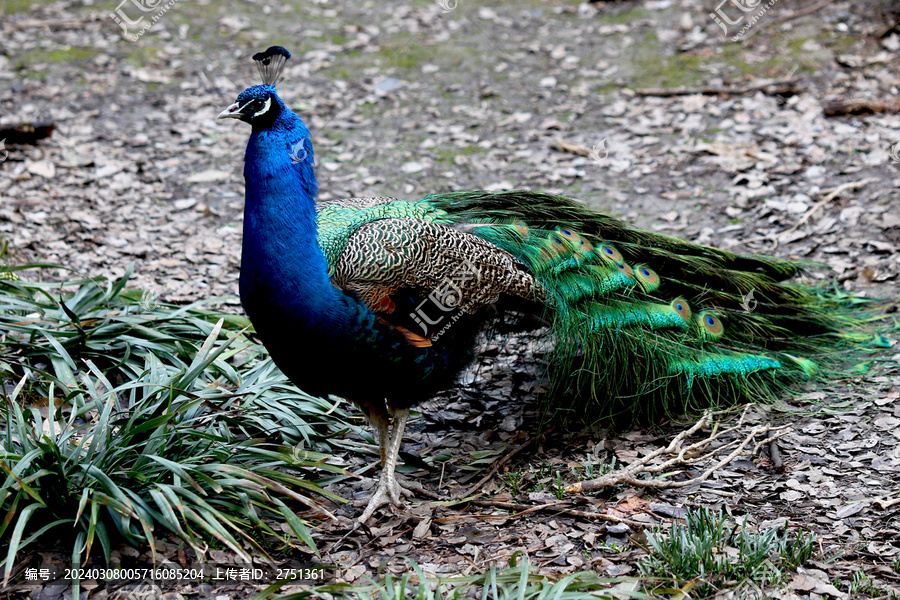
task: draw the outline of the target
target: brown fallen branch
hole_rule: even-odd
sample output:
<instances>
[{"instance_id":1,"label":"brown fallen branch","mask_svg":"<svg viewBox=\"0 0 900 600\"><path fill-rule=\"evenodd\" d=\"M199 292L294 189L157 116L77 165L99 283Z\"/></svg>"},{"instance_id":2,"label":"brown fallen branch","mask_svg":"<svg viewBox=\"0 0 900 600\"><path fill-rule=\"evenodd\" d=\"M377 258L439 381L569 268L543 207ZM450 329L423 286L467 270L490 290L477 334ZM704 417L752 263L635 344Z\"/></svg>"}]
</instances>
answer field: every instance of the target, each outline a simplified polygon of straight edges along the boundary
<instances>
[{"instance_id":1,"label":"brown fallen branch","mask_svg":"<svg viewBox=\"0 0 900 600\"><path fill-rule=\"evenodd\" d=\"M875 114L886 113L895 113L900 112L900 100L889 99L885 100L862 99L858 100L838 100L827 102L823 107L824 116L831 117L853 115Z\"/></svg>"},{"instance_id":2,"label":"brown fallen branch","mask_svg":"<svg viewBox=\"0 0 900 600\"><path fill-rule=\"evenodd\" d=\"M557 138L550 141L549 146L552 149L577 155L586 156L590 156L591 152L591 149L579 144L559 138Z\"/></svg>"},{"instance_id":3,"label":"brown fallen branch","mask_svg":"<svg viewBox=\"0 0 900 600\"><path fill-rule=\"evenodd\" d=\"M769 240L774 243L768 250L769 252L773 251L778 247L779 239L795 231L800 227L808 222L811 217L821 208L845 192L858 190L873 182L878 180L874 178L867 178L853 182L847 182L820 192L825 195L809 209L793 226L779 233L760 236L740 241L728 247L729 248L739 245L744 245L752 242Z\"/></svg>"},{"instance_id":4,"label":"brown fallen branch","mask_svg":"<svg viewBox=\"0 0 900 600\"><path fill-rule=\"evenodd\" d=\"M883 511L894 506L900 504L900 498L895 498L893 499L886 499L884 500L880 499L876 499L875 502Z\"/></svg>"},{"instance_id":5,"label":"brown fallen branch","mask_svg":"<svg viewBox=\"0 0 900 600\"><path fill-rule=\"evenodd\" d=\"M706 451L707 446L724 435L740 429L740 425L712 432L709 437L692 444L682 447L683 442L700 429L710 425L713 417L716 413L708 411L694 426L678 435L667 447L658 449L623 468L607 474L599 478L578 482L565 488L565 493L581 493L623 484L655 489L684 487L705 481L713 474L745 453L745 448L761 435L773 434L769 439L777 439L790 432L789 425L775 427L768 425L753 428L743 439L735 439L711 451ZM680 481L673 481L664 478L674 476L684 470L672 471L678 467L686 467L710 460L731 447L735 448L698 476ZM656 465L651 464L654 460L663 456L675 454L674 457ZM651 475L661 477L657 479L637 479L642 475ZM752 452L757 453L761 443L757 443Z\"/></svg>"},{"instance_id":6,"label":"brown fallen branch","mask_svg":"<svg viewBox=\"0 0 900 600\"><path fill-rule=\"evenodd\" d=\"M44 20L36 19L28 19L8 22L8 25L14 29L23 30L28 29L43 28L56 29L81 27L86 24L102 20L101 15L92 15L85 18L57 19L48 19Z\"/></svg>"},{"instance_id":7,"label":"brown fallen branch","mask_svg":"<svg viewBox=\"0 0 900 600\"><path fill-rule=\"evenodd\" d=\"M843 67L851 69L858 69L892 62L897 59L894 55L888 52L881 52L877 55L873 56L841 55L836 55L834 59L837 64Z\"/></svg>"},{"instance_id":8,"label":"brown fallen branch","mask_svg":"<svg viewBox=\"0 0 900 600\"><path fill-rule=\"evenodd\" d=\"M785 471L780 450L774 435L767 439L769 446L769 454L775 471L781 473Z\"/></svg>"},{"instance_id":9,"label":"brown fallen branch","mask_svg":"<svg viewBox=\"0 0 900 600\"><path fill-rule=\"evenodd\" d=\"M795 94L801 91L800 80L795 78L777 80L767 80L743 86L705 86L689 88L646 88L634 90L635 94L642 96L653 96L666 97L690 95L741 95L761 91L770 95L778 95Z\"/></svg>"},{"instance_id":10,"label":"brown fallen branch","mask_svg":"<svg viewBox=\"0 0 900 600\"><path fill-rule=\"evenodd\" d=\"M11 144L15 145L22 144L33 145L39 140L49 137L55 129L55 123L51 122L40 122L36 123L23 123L14 125L0 126L0 140L5 140L5 144Z\"/></svg>"},{"instance_id":11,"label":"brown fallen branch","mask_svg":"<svg viewBox=\"0 0 900 600\"><path fill-rule=\"evenodd\" d=\"M433 519L434 522L447 522L466 518L487 519L504 519L517 518L535 512L551 509L556 509L567 502L554 502L531 506L522 504L501 501L483 500L474 500L469 503L479 506L493 507L517 511L516 513L508 515L457 515Z\"/></svg>"},{"instance_id":12,"label":"brown fallen branch","mask_svg":"<svg viewBox=\"0 0 900 600\"><path fill-rule=\"evenodd\" d=\"M492 500L474 500L469 502L477 506L499 508L517 512L507 515L485 515L463 514L433 519L433 522L446 522L464 519L506 519L517 518L537 511L551 511L555 513L579 518L592 519L618 523L623 523L636 528L643 528L648 524L603 513L578 510L570 507L572 502L566 500L536 505L532 505Z\"/></svg>"},{"instance_id":13,"label":"brown fallen branch","mask_svg":"<svg viewBox=\"0 0 900 600\"><path fill-rule=\"evenodd\" d=\"M869 178L853 182L846 182L835 187L820 191L824 196L821 201L803 216L805 217L814 211L816 207L832 201L846 191L855 191L864 187L870 183L878 181L876 178Z\"/></svg>"}]
</instances>

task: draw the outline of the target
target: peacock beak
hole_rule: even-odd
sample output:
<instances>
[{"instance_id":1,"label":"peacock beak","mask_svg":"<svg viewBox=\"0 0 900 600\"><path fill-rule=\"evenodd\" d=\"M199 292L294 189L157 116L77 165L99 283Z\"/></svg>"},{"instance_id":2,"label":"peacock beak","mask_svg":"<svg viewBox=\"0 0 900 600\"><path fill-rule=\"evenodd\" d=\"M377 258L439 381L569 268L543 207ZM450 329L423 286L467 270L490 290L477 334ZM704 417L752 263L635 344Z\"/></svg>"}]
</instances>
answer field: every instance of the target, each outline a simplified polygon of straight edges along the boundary
<instances>
[{"instance_id":1,"label":"peacock beak","mask_svg":"<svg viewBox=\"0 0 900 600\"><path fill-rule=\"evenodd\" d=\"M224 110L217 116L216 120L220 120L224 118L228 118L243 119L244 117L242 110L246 105L242 106L237 102L235 102Z\"/></svg>"}]
</instances>

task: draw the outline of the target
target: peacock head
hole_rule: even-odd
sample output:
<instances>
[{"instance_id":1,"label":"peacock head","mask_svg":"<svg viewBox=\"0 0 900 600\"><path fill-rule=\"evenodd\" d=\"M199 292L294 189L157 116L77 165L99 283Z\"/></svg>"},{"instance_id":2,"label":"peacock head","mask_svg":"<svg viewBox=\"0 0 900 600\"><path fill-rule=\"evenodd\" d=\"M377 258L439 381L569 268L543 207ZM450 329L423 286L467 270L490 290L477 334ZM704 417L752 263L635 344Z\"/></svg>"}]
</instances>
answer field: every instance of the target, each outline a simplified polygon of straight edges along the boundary
<instances>
[{"instance_id":1,"label":"peacock head","mask_svg":"<svg viewBox=\"0 0 900 600\"><path fill-rule=\"evenodd\" d=\"M281 73L286 62L291 55L287 50L279 46L273 46L262 52L253 55L253 59L257 64L263 83L249 88L240 93L235 102L218 115L217 119L230 118L235 118L248 123L252 125L254 129L267 129L274 123L283 112L288 110L276 92L275 85L281 77Z\"/></svg>"}]
</instances>

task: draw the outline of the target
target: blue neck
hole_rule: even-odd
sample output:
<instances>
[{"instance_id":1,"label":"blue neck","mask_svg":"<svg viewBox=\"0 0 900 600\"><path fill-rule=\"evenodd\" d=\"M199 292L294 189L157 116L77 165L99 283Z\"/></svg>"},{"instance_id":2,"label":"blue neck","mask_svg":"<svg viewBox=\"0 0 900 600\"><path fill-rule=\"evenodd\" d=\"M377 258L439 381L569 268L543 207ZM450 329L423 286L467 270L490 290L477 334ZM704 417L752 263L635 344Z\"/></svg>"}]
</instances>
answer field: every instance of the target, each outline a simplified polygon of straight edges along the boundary
<instances>
[{"instance_id":1,"label":"blue neck","mask_svg":"<svg viewBox=\"0 0 900 600\"><path fill-rule=\"evenodd\" d=\"M313 167L313 152L308 130L298 116L282 105L276 121L264 130L253 129L246 151L244 171L246 190L241 278L241 298L251 318L275 319L288 314L308 326L336 317L335 313L344 302L335 301L342 295L331 283L327 274L327 263L316 241L316 216L315 199L318 189Z\"/></svg>"}]
</instances>

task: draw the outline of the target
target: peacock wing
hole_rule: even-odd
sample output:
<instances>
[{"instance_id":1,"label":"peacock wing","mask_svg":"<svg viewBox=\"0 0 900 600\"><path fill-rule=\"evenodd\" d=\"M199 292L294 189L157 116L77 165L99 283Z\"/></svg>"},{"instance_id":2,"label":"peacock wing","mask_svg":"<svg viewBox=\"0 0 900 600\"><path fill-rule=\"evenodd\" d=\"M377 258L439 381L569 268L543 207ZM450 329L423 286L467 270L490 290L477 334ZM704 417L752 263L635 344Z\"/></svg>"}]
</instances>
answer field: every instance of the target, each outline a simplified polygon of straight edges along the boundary
<instances>
[{"instance_id":1,"label":"peacock wing","mask_svg":"<svg viewBox=\"0 0 900 600\"><path fill-rule=\"evenodd\" d=\"M342 252L333 267L332 282L341 289L356 296L381 319L398 330L414 345L428 346L432 337L447 323L457 319L460 313L473 314L506 295L532 300L540 297L541 291L534 276L509 253L474 235L447 225L419 218L386 218L369 222L359 227L348 238Z\"/></svg>"}]
</instances>

